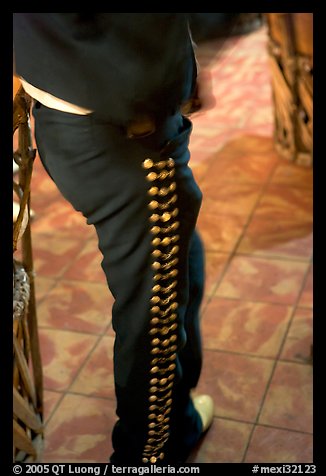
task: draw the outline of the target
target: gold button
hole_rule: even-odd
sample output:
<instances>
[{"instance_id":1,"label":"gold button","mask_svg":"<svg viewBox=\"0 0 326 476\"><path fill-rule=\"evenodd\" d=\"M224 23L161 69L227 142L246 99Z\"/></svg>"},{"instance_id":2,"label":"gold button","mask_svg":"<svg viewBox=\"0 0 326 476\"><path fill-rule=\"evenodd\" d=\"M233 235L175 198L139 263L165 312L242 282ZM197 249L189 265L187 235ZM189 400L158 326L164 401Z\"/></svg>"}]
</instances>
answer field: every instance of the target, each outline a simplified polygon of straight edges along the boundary
<instances>
[{"instance_id":1,"label":"gold button","mask_svg":"<svg viewBox=\"0 0 326 476\"><path fill-rule=\"evenodd\" d=\"M152 405L149 407L149 411L154 411L158 408L157 405Z\"/></svg>"},{"instance_id":2,"label":"gold button","mask_svg":"<svg viewBox=\"0 0 326 476\"><path fill-rule=\"evenodd\" d=\"M148 435L151 436L153 436L157 434L158 433L154 430L150 430L149 432L148 430Z\"/></svg>"},{"instance_id":3,"label":"gold button","mask_svg":"<svg viewBox=\"0 0 326 476\"><path fill-rule=\"evenodd\" d=\"M166 347L170 344L170 340L168 339L166 339L162 341L162 346Z\"/></svg>"},{"instance_id":4,"label":"gold button","mask_svg":"<svg viewBox=\"0 0 326 476\"><path fill-rule=\"evenodd\" d=\"M179 249L180 249L178 245L177 245L173 246L173 247L171 251L172 254L174 254L178 253Z\"/></svg>"},{"instance_id":5,"label":"gold button","mask_svg":"<svg viewBox=\"0 0 326 476\"><path fill-rule=\"evenodd\" d=\"M161 217L161 221L166 222L170 220L171 218L171 214L167 212L166 212L164 213L163 213Z\"/></svg>"},{"instance_id":6,"label":"gold button","mask_svg":"<svg viewBox=\"0 0 326 476\"><path fill-rule=\"evenodd\" d=\"M153 210L157 208L158 208L159 204L157 201L154 200L149 203L149 208Z\"/></svg>"},{"instance_id":7,"label":"gold button","mask_svg":"<svg viewBox=\"0 0 326 476\"><path fill-rule=\"evenodd\" d=\"M150 217L150 221L155 223L155 222L159 221L160 217L160 215L156 214L152 214Z\"/></svg>"},{"instance_id":8,"label":"gold button","mask_svg":"<svg viewBox=\"0 0 326 476\"><path fill-rule=\"evenodd\" d=\"M160 344L160 339L156 338L152 340L151 343L152 345L156 346Z\"/></svg>"},{"instance_id":9,"label":"gold button","mask_svg":"<svg viewBox=\"0 0 326 476\"><path fill-rule=\"evenodd\" d=\"M178 308L178 303L172 303L170 307L171 307L172 310L174 310Z\"/></svg>"},{"instance_id":10,"label":"gold button","mask_svg":"<svg viewBox=\"0 0 326 476\"><path fill-rule=\"evenodd\" d=\"M154 172L150 172L146 177L148 181L153 181L157 179L158 178L158 174L157 174Z\"/></svg>"},{"instance_id":11,"label":"gold button","mask_svg":"<svg viewBox=\"0 0 326 476\"><path fill-rule=\"evenodd\" d=\"M155 366L151 368L150 373L154 374L158 372L159 372L159 367Z\"/></svg>"},{"instance_id":12,"label":"gold button","mask_svg":"<svg viewBox=\"0 0 326 476\"><path fill-rule=\"evenodd\" d=\"M150 458L150 463L155 464L157 462L157 458L153 456Z\"/></svg>"},{"instance_id":13,"label":"gold button","mask_svg":"<svg viewBox=\"0 0 326 476\"><path fill-rule=\"evenodd\" d=\"M152 325L156 325L159 324L160 321L158 317L153 317L155 318L152 318L150 322Z\"/></svg>"},{"instance_id":14,"label":"gold button","mask_svg":"<svg viewBox=\"0 0 326 476\"><path fill-rule=\"evenodd\" d=\"M177 276L178 272L178 271L179 270L175 269L170 272L170 276L173 277Z\"/></svg>"},{"instance_id":15,"label":"gold button","mask_svg":"<svg viewBox=\"0 0 326 476\"><path fill-rule=\"evenodd\" d=\"M162 422L164 420L164 416L165 415L161 414L159 415L158 415L156 419L157 419L158 422Z\"/></svg>"},{"instance_id":16,"label":"gold button","mask_svg":"<svg viewBox=\"0 0 326 476\"><path fill-rule=\"evenodd\" d=\"M159 296L153 296L150 300L151 303L153 304L157 304L160 300Z\"/></svg>"},{"instance_id":17,"label":"gold button","mask_svg":"<svg viewBox=\"0 0 326 476\"><path fill-rule=\"evenodd\" d=\"M157 270L161 268L161 264L159 262L155 262L153 263L152 264L152 269Z\"/></svg>"},{"instance_id":18,"label":"gold button","mask_svg":"<svg viewBox=\"0 0 326 476\"><path fill-rule=\"evenodd\" d=\"M167 162L167 165L171 168L175 166L175 161L171 158L169 158Z\"/></svg>"},{"instance_id":19,"label":"gold button","mask_svg":"<svg viewBox=\"0 0 326 476\"><path fill-rule=\"evenodd\" d=\"M155 250L151 253L153 257L157 257L156 258L161 256L162 254L163 253L159 250L157 249Z\"/></svg>"},{"instance_id":20,"label":"gold button","mask_svg":"<svg viewBox=\"0 0 326 476\"><path fill-rule=\"evenodd\" d=\"M162 239L161 244L164 246L168 246L171 242L171 238L167 237L166 237Z\"/></svg>"},{"instance_id":21,"label":"gold button","mask_svg":"<svg viewBox=\"0 0 326 476\"><path fill-rule=\"evenodd\" d=\"M176 342L177 340L177 336L176 335L172 335L170 338L170 342Z\"/></svg>"},{"instance_id":22,"label":"gold button","mask_svg":"<svg viewBox=\"0 0 326 476\"><path fill-rule=\"evenodd\" d=\"M152 287L152 291L155 293L159 292L161 290L161 286L157 284L158 285L156 285Z\"/></svg>"},{"instance_id":23,"label":"gold button","mask_svg":"<svg viewBox=\"0 0 326 476\"><path fill-rule=\"evenodd\" d=\"M163 327L160 331L161 335L165 335L169 333L170 330L169 327Z\"/></svg>"},{"instance_id":24,"label":"gold button","mask_svg":"<svg viewBox=\"0 0 326 476\"><path fill-rule=\"evenodd\" d=\"M177 242L179 240L180 236L181 235L175 235L171 238L172 242Z\"/></svg>"},{"instance_id":25,"label":"gold button","mask_svg":"<svg viewBox=\"0 0 326 476\"><path fill-rule=\"evenodd\" d=\"M157 400L157 396L155 395L153 395L149 397L149 401L152 402L156 401Z\"/></svg>"},{"instance_id":26,"label":"gold button","mask_svg":"<svg viewBox=\"0 0 326 476\"><path fill-rule=\"evenodd\" d=\"M153 306L151 309L151 313L153 314L157 314L160 310L161 309L157 306Z\"/></svg>"},{"instance_id":27,"label":"gold button","mask_svg":"<svg viewBox=\"0 0 326 476\"><path fill-rule=\"evenodd\" d=\"M156 423L152 422L153 423L149 423L148 427L149 425L149 428L155 428L156 427Z\"/></svg>"},{"instance_id":28,"label":"gold button","mask_svg":"<svg viewBox=\"0 0 326 476\"><path fill-rule=\"evenodd\" d=\"M166 403L167 406L171 406L173 401L172 399L168 399Z\"/></svg>"},{"instance_id":29,"label":"gold button","mask_svg":"<svg viewBox=\"0 0 326 476\"><path fill-rule=\"evenodd\" d=\"M156 378L154 378L150 380L150 384L153 385L157 384L159 380Z\"/></svg>"},{"instance_id":30,"label":"gold button","mask_svg":"<svg viewBox=\"0 0 326 476\"><path fill-rule=\"evenodd\" d=\"M162 170L159 174L158 176L160 180L164 180L165 179L169 176L169 172L166 170Z\"/></svg>"},{"instance_id":31,"label":"gold button","mask_svg":"<svg viewBox=\"0 0 326 476\"><path fill-rule=\"evenodd\" d=\"M152 187L148 190L148 194L152 196L154 196L158 194L159 192L159 188L157 187Z\"/></svg>"},{"instance_id":32,"label":"gold button","mask_svg":"<svg viewBox=\"0 0 326 476\"><path fill-rule=\"evenodd\" d=\"M176 368L176 364L172 363L174 364L170 364L168 368L169 371L171 371L175 369Z\"/></svg>"},{"instance_id":33,"label":"gold button","mask_svg":"<svg viewBox=\"0 0 326 476\"><path fill-rule=\"evenodd\" d=\"M160 238L157 237L153 239L151 243L152 245L156 247L157 246L159 246L161 242Z\"/></svg>"},{"instance_id":34,"label":"gold button","mask_svg":"<svg viewBox=\"0 0 326 476\"><path fill-rule=\"evenodd\" d=\"M166 162L164 161L159 161L161 162L157 162L155 165L158 169L162 169L166 166Z\"/></svg>"},{"instance_id":35,"label":"gold button","mask_svg":"<svg viewBox=\"0 0 326 476\"><path fill-rule=\"evenodd\" d=\"M151 387L150 387L149 391L151 392L149 393L156 393L158 390L159 389L155 386Z\"/></svg>"},{"instance_id":36,"label":"gold button","mask_svg":"<svg viewBox=\"0 0 326 476\"><path fill-rule=\"evenodd\" d=\"M151 360L151 365L156 365L159 361L161 359L155 358Z\"/></svg>"},{"instance_id":37,"label":"gold button","mask_svg":"<svg viewBox=\"0 0 326 476\"><path fill-rule=\"evenodd\" d=\"M151 421L152 420L156 418L156 415L153 413L151 415L150 413L148 417Z\"/></svg>"},{"instance_id":38,"label":"gold button","mask_svg":"<svg viewBox=\"0 0 326 476\"><path fill-rule=\"evenodd\" d=\"M142 461L144 463L148 463L149 461L147 458L143 458Z\"/></svg>"},{"instance_id":39,"label":"gold button","mask_svg":"<svg viewBox=\"0 0 326 476\"><path fill-rule=\"evenodd\" d=\"M152 168L154 164L154 162L150 159L145 159L143 162L143 168L148 169Z\"/></svg>"},{"instance_id":40,"label":"gold button","mask_svg":"<svg viewBox=\"0 0 326 476\"><path fill-rule=\"evenodd\" d=\"M173 352L177 350L177 346L176 345L172 345L170 348L170 351Z\"/></svg>"},{"instance_id":41,"label":"gold button","mask_svg":"<svg viewBox=\"0 0 326 476\"><path fill-rule=\"evenodd\" d=\"M158 333L159 329L157 328L152 328L149 332L150 335L154 335Z\"/></svg>"},{"instance_id":42,"label":"gold button","mask_svg":"<svg viewBox=\"0 0 326 476\"><path fill-rule=\"evenodd\" d=\"M159 384L162 386L166 384L168 381L168 379L167 378L163 378L159 380Z\"/></svg>"},{"instance_id":43,"label":"gold button","mask_svg":"<svg viewBox=\"0 0 326 476\"><path fill-rule=\"evenodd\" d=\"M154 275L153 280L157 282L158 281L162 279L162 274L158 273Z\"/></svg>"},{"instance_id":44,"label":"gold button","mask_svg":"<svg viewBox=\"0 0 326 476\"><path fill-rule=\"evenodd\" d=\"M159 353L160 353L160 349L158 347L154 347L151 351L151 354L156 355Z\"/></svg>"},{"instance_id":45,"label":"gold button","mask_svg":"<svg viewBox=\"0 0 326 476\"><path fill-rule=\"evenodd\" d=\"M161 228L157 226L153 226L155 227L152 227L150 231L151 231L151 233L155 235L160 233L161 232Z\"/></svg>"},{"instance_id":46,"label":"gold button","mask_svg":"<svg viewBox=\"0 0 326 476\"><path fill-rule=\"evenodd\" d=\"M160 452L159 459L162 460L163 460L165 455L163 452L161 454Z\"/></svg>"},{"instance_id":47,"label":"gold button","mask_svg":"<svg viewBox=\"0 0 326 476\"><path fill-rule=\"evenodd\" d=\"M174 217L176 217L178 215L179 211L179 210L180 209L176 208L172 211L171 215Z\"/></svg>"},{"instance_id":48,"label":"gold button","mask_svg":"<svg viewBox=\"0 0 326 476\"><path fill-rule=\"evenodd\" d=\"M170 381L174 379L175 375L173 372L172 375L171 373L168 377L168 381L169 379Z\"/></svg>"}]
</instances>

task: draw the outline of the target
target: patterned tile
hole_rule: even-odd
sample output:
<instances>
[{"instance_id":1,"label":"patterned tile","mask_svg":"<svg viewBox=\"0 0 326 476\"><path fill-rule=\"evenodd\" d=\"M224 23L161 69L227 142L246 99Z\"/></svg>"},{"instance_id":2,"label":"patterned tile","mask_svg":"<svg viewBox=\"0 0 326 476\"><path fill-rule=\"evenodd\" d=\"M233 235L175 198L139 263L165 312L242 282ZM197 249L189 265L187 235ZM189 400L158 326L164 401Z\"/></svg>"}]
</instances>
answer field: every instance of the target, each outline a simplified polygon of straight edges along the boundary
<instances>
[{"instance_id":1,"label":"patterned tile","mask_svg":"<svg viewBox=\"0 0 326 476\"><path fill-rule=\"evenodd\" d=\"M77 258L67 270L64 275L65 279L79 280L91 282L97 282L101 283L106 284L106 278L103 270L101 266L102 256L98 248L97 239L95 238L89 240L85 247L81 252Z\"/></svg>"},{"instance_id":2,"label":"patterned tile","mask_svg":"<svg viewBox=\"0 0 326 476\"><path fill-rule=\"evenodd\" d=\"M216 251L231 252L235 247L241 235L244 225L244 218L237 216L232 216L218 215L210 213L200 213L198 221L198 229L201 235L207 251Z\"/></svg>"},{"instance_id":3,"label":"patterned tile","mask_svg":"<svg viewBox=\"0 0 326 476\"><path fill-rule=\"evenodd\" d=\"M63 396L63 394L62 393L45 390L44 393L44 421L47 422L51 416L57 405L59 401Z\"/></svg>"},{"instance_id":4,"label":"patterned tile","mask_svg":"<svg viewBox=\"0 0 326 476\"><path fill-rule=\"evenodd\" d=\"M307 260L311 259L313 242L312 225L312 220L305 221L296 219L282 218L275 220L265 217L261 218L255 214L252 219L241 242L237 251L238 253L251 254L257 256L294 258Z\"/></svg>"},{"instance_id":5,"label":"patterned tile","mask_svg":"<svg viewBox=\"0 0 326 476\"><path fill-rule=\"evenodd\" d=\"M213 179L214 177L218 180L222 177L224 183L228 182L233 183L260 184L264 183L269 177L274 167L277 160L277 156L271 145L271 139L262 137L260 139L262 142L267 140L268 144L265 148L264 152L258 152L254 147L251 151L248 147L246 141L252 142L246 137L240 137L229 142L216 154L208 171L209 176Z\"/></svg>"},{"instance_id":6,"label":"patterned tile","mask_svg":"<svg viewBox=\"0 0 326 476\"><path fill-rule=\"evenodd\" d=\"M97 337L90 335L64 331L46 329L48 330L40 329L39 332L42 361L44 376L44 388L48 390L58 391L58 392L66 390L72 382L96 342Z\"/></svg>"},{"instance_id":7,"label":"patterned tile","mask_svg":"<svg viewBox=\"0 0 326 476\"><path fill-rule=\"evenodd\" d=\"M248 422L252 422L256 419L266 387L272 371L273 361L247 356L206 350L204 353L204 362L203 369L199 384L197 389L197 393L207 393L213 396L215 403L215 416L235 419Z\"/></svg>"},{"instance_id":8,"label":"patterned tile","mask_svg":"<svg viewBox=\"0 0 326 476\"><path fill-rule=\"evenodd\" d=\"M240 463L242 460L248 439L251 431L252 425L245 423L235 422L217 418L214 418L213 424L199 446L188 461L190 463Z\"/></svg>"},{"instance_id":9,"label":"patterned tile","mask_svg":"<svg viewBox=\"0 0 326 476\"><path fill-rule=\"evenodd\" d=\"M298 308L295 314L288 333L287 337L281 356L281 360L290 360L305 363L309 362L311 357L311 346L313 342L313 319L312 310Z\"/></svg>"},{"instance_id":10,"label":"patterned tile","mask_svg":"<svg viewBox=\"0 0 326 476\"><path fill-rule=\"evenodd\" d=\"M296 431L312 432L312 425L313 403L312 399L313 385L313 371L312 366L293 363L278 362L277 366L267 394L259 420L259 423Z\"/></svg>"},{"instance_id":11,"label":"patterned tile","mask_svg":"<svg viewBox=\"0 0 326 476\"><path fill-rule=\"evenodd\" d=\"M55 285L57 280L40 276L35 277L35 291L36 299L37 303L41 303L40 302Z\"/></svg>"},{"instance_id":12,"label":"patterned tile","mask_svg":"<svg viewBox=\"0 0 326 476\"><path fill-rule=\"evenodd\" d=\"M210 296L213 294L216 286L223 273L229 259L229 255L225 253L215 252L205 252L205 295Z\"/></svg>"},{"instance_id":13,"label":"patterned tile","mask_svg":"<svg viewBox=\"0 0 326 476\"><path fill-rule=\"evenodd\" d=\"M256 426L245 460L246 463L306 463L313 463L313 436L308 434L267 427Z\"/></svg>"},{"instance_id":14,"label":"patterned tile","mask_svg":"<svg viewBox=\"0 0 326 476\"><path fill-rule=\"evenodd\" d=\"M256 303L245 301L233 300L213 297L206 308L201 323L202 325L203 345L205 349L228 351L265 357L276 358L281 346L282 340L286 331L292 309L291 307L264 303Z\"/></svg>"},{"instance_id":15,"label":"patterned tile","mask_svg":"<svg viewBox=\"0 0 326 476\"><path fill-rule=\"evenodd\" d=\"M271 182L272 184L283 185L287 187L296 187L312 189L313 185L313 168L306 168L293 163L288 163L283 161L279 163L274 172Z\"/></svg>"},{"instance_id":16,"label":"patterned tile","mask_svg":"<svg viewBox=\"0 0 326 476\"><path fill-rule=\"evenodd\" d=\"M312 206L313 204L312 190L291 187L287 187L271 184L267 189L259 204L255 213L257 217L271 219L274 217L275 220L284 219L294 219L301 220L306 223L312 220L313 212Z\"/></svg>"},{"instance_id":17,"label":"patterned tile","mask_svg":"<svg viewBox=\"0 0 326 476\"><path fill-rule=\"evenodd\" d=\"M288 305L292 305L296 301L308 264L300 262L271 259L263 259L250 257L236 256L231 262L217 291L217 296L222 297L236 298L255 301L271 302Z\"/></svg>"},{"instance_id":18,"label":"patterned tile","mask_svg":"<svg viewBox=\"0 0 326 476\"><path fill-rule=\"evenodd\" d=\"M72 462L107 463L112 452L111 437L111 432L116 419L115 414L115 402L109 400L92 398L67 394L66 395L47 426L45 436L45 448L42 462L47 463L56 462L65 463Z\"/></svg>"},{"instance_id":19,"label":"patterned tile","mask_svg":"<svg viewBox=\"0 0 326 476\"><path fill-rule=\"evenodd\" d=\"M82 236L84 240L92 236L93 236L93 227L86 224L86 220L81 213L75 211L69 203L63 199L58 199L49 203L42 209L42 213L36 209L36 216L33 221L32 230L33 234L47 234L52 232L49 230L55 230L55 234L57 237L70 238L79 238Z\"/></svg>"},{"instance_id":20,"label":"patterned tile","mask_svg":"<svg viewBox=\"0 0 326 476\"><path fill-rule=\"evenodd\" d=\"M313 265L311 265L309 269L309 271L306 278L304 288L300 297L299 303L299 307L312 308L313 306Z\"/></svg>"},{"instance_id":21,"label":"patterned tile","mask_svg":"<svg viewBox=\"0 0 326 476\"><path fill-rule=\"evenodd\" d=\"M98 334L102 333L111 320L111 311L113 300L112 296L106 285L95 283L91 283L75 281L67 281L61 280L49 293L46 300L39 307L39 325L43 327L48 327L56 329L69 330L94 334Z\"/></svg>"},{"instance_id":22,"label":"patterned tile","mask_svg":"<svg viewBox=\"0 0 326 476\"><path fill-rule=\"evenodd\" d=\"M67 267L76 257L84 246L85 245L85 241L75 238L59 238L53 235L34 235L33 244L34 267L37 276L47 277L52 278L61 276Z\"/></svg>"},{"instance_id":23,"label":"patterned tile","mask_svg":"<svg viewBox=\"0 0 326 476\"><path fill-rule=\"evenodd\" d=\"M205 178L202 188L204 204L208 213L215 215L234 215L243 217L247 217L254 209L259 197L261 190L261 185L256 185L236 183L235 184L222 182L218 183L216 179L212 179L208 174Z\"/></svg>"},{"instance_id":24,"label":"patterned tile","mask_svg":"<svg viewBox=\"0 0 326 476\"><path fill-rule=\"evenodd\" d=\"M113 369L113 352L114 338L110 336L106 336L98 343L90 358L87 362L70 389L71 392L84 394L86 395L115 399Z\"/></svg>"}]
</instances>

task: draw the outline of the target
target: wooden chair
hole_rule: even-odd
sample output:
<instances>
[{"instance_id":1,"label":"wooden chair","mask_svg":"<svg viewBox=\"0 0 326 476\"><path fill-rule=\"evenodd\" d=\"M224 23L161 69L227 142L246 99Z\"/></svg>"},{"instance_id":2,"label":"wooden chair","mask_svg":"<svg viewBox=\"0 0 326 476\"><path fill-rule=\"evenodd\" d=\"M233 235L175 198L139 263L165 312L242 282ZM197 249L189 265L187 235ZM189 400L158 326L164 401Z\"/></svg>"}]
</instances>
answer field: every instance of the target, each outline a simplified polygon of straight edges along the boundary
<instances>
[{"instance_id":1,"label":"wooden chair","mask_svg":"<svg viewBox=\"0 0 326 476\"><path fill-rule=\"evenodd\" d=\"M274 132L276 148L284 158L301 165L312 166L313 162L313 13L266 13L269 37L268 48L272 81L272 86L274 105L275 128Z\"/></svg>"},{"instance_id":2,"label":"wooden chair","mask_svg":"<svg viewBox=\"0 0 326 476\"><path fill-rule=\"evenodd\" d=\"M19 214L13 225L13 286L14 290L13 305L13 460L25 462L39 461L42 452L43 442L43 391L42 368L39 344L35 298L34 279L30 219L30 186L34 159L37 151L32 147L32 140L30 122L30 110L31 100L21 87L14 98L13 117L13 132L18 134L18 146L13 155L19 169L17 183L14 179L14 192L18 198L19 208ZM19 254L20 258L15 257Z\"/></svg>"}]
</instances>

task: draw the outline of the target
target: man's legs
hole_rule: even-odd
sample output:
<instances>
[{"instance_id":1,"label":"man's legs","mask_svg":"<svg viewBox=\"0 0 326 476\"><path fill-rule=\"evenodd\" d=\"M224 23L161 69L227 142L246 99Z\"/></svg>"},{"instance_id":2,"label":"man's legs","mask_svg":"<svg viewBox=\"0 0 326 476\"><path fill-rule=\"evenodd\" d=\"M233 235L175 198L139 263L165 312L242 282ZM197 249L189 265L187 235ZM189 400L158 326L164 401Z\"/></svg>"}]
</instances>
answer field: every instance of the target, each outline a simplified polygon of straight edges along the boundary
<instances>
[{"instance_id":1,"label":"man's legs","mask_svg":"<svg viewBox=\"0 0 326 476\"><path fill-rule=\"evenodd\" d=\"M122 130L95 119L93 115L79 116L48 109L37 103L34 109L37 145L42 162L66 199L95 226L103 259L102 264L109 287L115 299L112 312L112 323L116 334L114 350L114 371L118 420L113 431L113 448L112 463L183 462L201 434L201 422L189 396L190 389L197 383L201 366L201 357L198 315L203 283L203 254L199 238L194 231L201 200L201 194L187 165L189 159L188 142L191 129L191 123L178 114L165 122L157 133L146 139L128 140Z\"/></svg>"}]
</instances>

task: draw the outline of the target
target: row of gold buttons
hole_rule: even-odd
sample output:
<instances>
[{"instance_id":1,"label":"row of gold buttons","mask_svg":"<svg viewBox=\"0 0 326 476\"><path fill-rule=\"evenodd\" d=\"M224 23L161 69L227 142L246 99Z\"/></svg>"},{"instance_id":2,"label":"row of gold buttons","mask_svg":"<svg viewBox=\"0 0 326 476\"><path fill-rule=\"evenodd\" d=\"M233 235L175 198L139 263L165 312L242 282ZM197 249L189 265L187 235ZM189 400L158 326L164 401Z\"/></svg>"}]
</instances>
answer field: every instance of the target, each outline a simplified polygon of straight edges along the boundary
<instances>
[{"instance_id":1,"label":"row of gold buttons","mask_svg":"<svg viewBox=\"0 0 326 476\"><path fill-rule=\"evenodd\" d=\"M143 463L155 463L164 458L164 446L168 440L170 432L170 415L172 403L172 392L176 366L177 316L176 311L178 307L176 286L178 270L177 271L179 245L176 244L181 237L176 233L180 223L175 220L179 211L176 205L178 198L176 193L176 183L172 181L175 174L175 164L173 158L156 162L150 159L143 160L143 167L147 172L146 178L150 184L148 192L150 199L148 207L152 213L149 217L150 232L153 236L152 242L153 250L151 254L153 259L152 268L154 272L150 312L151 316L149 334L151 338L151 367L150 371L148 429L147 439L143 453Z\"/></svg>"}]
</instances>

